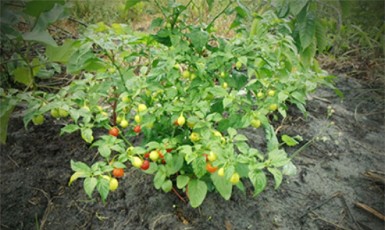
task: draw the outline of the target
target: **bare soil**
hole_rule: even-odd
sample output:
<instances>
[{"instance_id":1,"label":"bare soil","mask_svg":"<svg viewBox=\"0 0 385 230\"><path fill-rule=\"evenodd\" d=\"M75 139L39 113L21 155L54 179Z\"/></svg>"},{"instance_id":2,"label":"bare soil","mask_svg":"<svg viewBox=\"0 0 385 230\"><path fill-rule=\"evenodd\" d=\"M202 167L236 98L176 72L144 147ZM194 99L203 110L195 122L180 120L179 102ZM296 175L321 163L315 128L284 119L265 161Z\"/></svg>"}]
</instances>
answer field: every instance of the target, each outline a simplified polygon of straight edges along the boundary
<instances>
[{"instance_id":1,"label":"bare soil","mask_svg":"<svg viewBox=\"0 0 385 230\"><path fill-rule=\"evenodd\" d=\"M291 109L287 118L280 128L280 134L301 135L303 139L301 146L316 136L320 137L293 159L299 172L294 176L285 178L280 188L274 191L272 177L266 190L258 197L252 197L250 184L246 182L247 193L235 189L232 198L228 201L223 200L218 193L209 194L201 207L194 209L180 200L174 193L164 193L155 189L152 183L152 175L146 175L135 169L129 169L121 180L119 189L110 195L105 205L96 197L91 201L83 190L81 181L76 181L69 188L68 181L72 173L70 166L70 159L92 163L97 149L91 148L81 140L80 134L59 136L61 125L52 120L46 121L44 125L25 129L21 119L16 113L11 120L7 145L1 145L0 163L1 229L252 229L369 229L378 230L385 229L384 221L369 211L368 207L376 210L381 214L385 214L384 193L385 134L384 119L384 94L382 85L371 86L362 81L340 75L336 84L346 96L342 100L330 89L320 87L310 99L307 106L309 113L305 119L296 109ZM262 135L251 130L243 130L259 146L263 141ZM327 109L330 105L336 112L327 120ZM365 204L366 210L357 206L357 202ZM291 154L300 147L286 149Z\"/></svg>"}]
</instances>

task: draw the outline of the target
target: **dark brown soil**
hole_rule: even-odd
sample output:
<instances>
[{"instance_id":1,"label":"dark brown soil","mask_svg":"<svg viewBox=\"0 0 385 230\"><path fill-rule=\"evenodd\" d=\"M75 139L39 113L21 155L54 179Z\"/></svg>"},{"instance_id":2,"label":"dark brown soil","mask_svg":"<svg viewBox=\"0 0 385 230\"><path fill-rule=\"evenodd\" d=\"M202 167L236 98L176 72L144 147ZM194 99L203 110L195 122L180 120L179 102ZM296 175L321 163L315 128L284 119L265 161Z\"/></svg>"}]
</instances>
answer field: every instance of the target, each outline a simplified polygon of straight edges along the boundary
<instances>
[{"instance_id":1,"label":"dark brown soil","mask_svg":"<svg viewBox=\"0 0 385 230\"><path fill-rule=\"evenodd\" d=\"M194 209L185 204L173 193L166 194L153 188L152 175L146 175L135 169L129 169L120 183L120 188L109 196L105 205L97 198L90 200L83 190L81 180L75 182L69 188L68 181L72 173L70 166L70 159L91 163L97 151L83 142L79 134L59 136L61 126L52 120L45 122L44 126L24 128L21 118L16 115L11 119L7 145L2 145L0 157L1 215L1 229L206 229L367 229L380 230L385 228L384 221L354 204L359 201L385 215L384 198L384 184L372 180L364 174L371 170L383 176L385 159L384 98L382 86L370 87L354 79L340 76L337 82L345 97L342 101L331 89L320 88L308 103L309 114L306 119L295 110L291 111L280 130L280 134L301 135L304 140L301 145L318 134L319 139L301 152L294 160L298 173L294 176L285 178L280 188L274 191L270 182L267 190L257 197L253 198L249 189L245 195L236 188L230 201L225 201L217 194L209 194L201 207ZM336 112L327 120L327 106L331 106ZM249 130L243 131L252 137L257 135ZM291 154L297 149L287 149ZM334 125L328 126L333 121Z\"/></svg>"}]
</instances>

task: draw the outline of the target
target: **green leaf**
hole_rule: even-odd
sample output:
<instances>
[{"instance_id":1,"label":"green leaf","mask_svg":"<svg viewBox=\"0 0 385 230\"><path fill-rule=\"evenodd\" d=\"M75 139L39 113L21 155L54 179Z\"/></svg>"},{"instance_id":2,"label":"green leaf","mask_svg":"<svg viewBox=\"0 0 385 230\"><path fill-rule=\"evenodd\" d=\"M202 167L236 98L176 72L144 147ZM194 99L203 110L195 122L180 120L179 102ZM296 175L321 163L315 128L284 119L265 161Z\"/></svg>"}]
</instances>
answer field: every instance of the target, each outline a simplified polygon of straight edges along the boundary
<instances>
[{"instance_id":1,"label":"green leaf","mask_svg":"<svg viewBox=\"0 0 385 230\"><path fill-rule=\"evenodd\" d=\"M74 46L74 43L76 43L72 40L66 40L63 44L62 46L56 46L58 47L52 46L47 46L46 49L46 54L48 58L48 60L52 62L67 63L71 57L76 51L77 47Z\"/></svg>"},{"instance_id":2,"label":"green leaf","mask_svg":"<svg viewBox=\"0 0 385 230\"><path fill-rule=\"evenodd\" d=\"M105 202L108 196L109 192L109 181L103 178L100 178L98 181L97 186L97 190L99 193L103 201L104 202Z\"/></svg>"},{"instance_id":3,"label":"green leaf","mask_svg":"<svg viewBox=\"0 0 385 230\"><path fill-rule=\"evenodd\" d=\"M229 133L230 138L233 138L237 133L236 129L235 129L231 127L227 129L228 135Z\"/></svg>"},{"instance_id":4,"label":"green leaf","mask_svg":"<svg viewBox=\"0 0 385 230\"><path fill-rule=\"evenodd\" d=\"M192 162L192 166L194 171L194 174L199 178L206 174L206 162L204 157L198 157Z\"/></svg>"},{"instance_id":5,"label":"green leaf","mask_svg":"<svg viewBox=\"0 0 385 230\"><path fill-rule=\"evenodd\" d=\"M224 176L220 176L216 173L212 173L214 174L211 174L211 178L216 189L225 200L229 200L231 196L232 192L232 184Z\"/></svg>"},{"instance_id":6,"label":"green leaf","mask_svg":"<svg viewBox=\"0 0 385 230\"><path fill-rule=\"evenodd\" d=\"M98 182L99 181L95 178L93 177L89 177L85 179L83 184L84 188L85 191L87 195L91 198L92 196L92 194Z\"/></svg>"},{"instance_id":7,"label":"green leaf","mask_svg":"<svg viewBox=\"0 0 385 230\"><path fill-rule=\"evenodd\" d=\"M166 192L166 193L171 191L172 187L172 181L170 180L166 180L162 185L161 187L164 192Z\"/></svg>"},{"instance_id":8,"label":"green leaf","mask_svg":"<svg viewBox=\"0 0 385 230\"><path fill-rule=\"evenodd\" d=\"M286 145L291 146L296 146L298 143L295 139L285 134L281 136L283 142L284 141Z\"/></svg>"},{"instance_id":9,"label":"green leaf","mask_svg":"<svg viewBox=\"0 0 385 230\"><path fill-rule=\"evenodd\" d=\"M155 142L153 141L148 143L144 146L148 147L149 150L158 149L160 145L158 142Z\"/></svg>"},{"instance_id":10,"label":"green leaf","mask_svg":"<svg viewBox=\"0 0 385 230\"><path fill-rule=\"evenodd\" d=\"M252 171L249 171L249 176L250 180L254 187L254 194L252 195L256 196L265 189L267 183L267 179L265 174L262 170L258 170L254 171L250 170Z\"/></svg>"},{"instance_id":11,"label":"green leaf","mask_svg":"<svg viewBox=\"0 0 385 230\"><path fill-rule=\"evenodd\" d=\"M164 182L166 178L166 175L162 170L158 170L154 178L154 186L156 189L160 189Z\"/></svg>"},{"instance_id":12,"label":"green leaf","mask_svg":"<svg viewBox=\"0 0 385 230\"><path fill-rule=\"evenodd\" d=\"M245 135L241 134L237 134L234 138L234 141L248 141L248 139Z\"/></svg>"},{"instance_id":13,"label":"green leaf","mask_svg":"<svg viewBox=\"0 0 385 230\"><path fill-rule=\"evenodd\" d=\"M303 21L300 21L299 24L299 33L301 45L302 50L304 50L313 42L315 34L315 15L311 12L307 12L306 17L303 18Z\"/></svg>"},{"instance_id":14,"label":"green leaf","mask_svg":"<svg viewBox=\"0 0 385 230\"><path fill-rule=\"evenodd\" d=\"M88 128L81 128L81 135L83 139L84 140L88 143L92 143L92 142L94 139L92 129Z\"/></svg>"},{"instance_id":15,"label":"green leaf","mask_svg":"<svg viewBox=\"0 0 385 230\"><path fill-rule=\"evenodd\" d=\"M316 45L314 40L306 49L301 52L301 56L302 60L306 66L311 64L311 61L314 57L316 53Z\"/></svg>"},{"instance_id":16,"label":"green leaf","mask_svg":"<svg viewBox=\"0 0 385 230\"><path fill-rule=\"evenodd\" d=\"M299 14L306 5L308 1L309 0L303 0L299 1L289 1L290 3L290 13L294 15L295 16Z\"/></svg>"},{"instance_id":17,"label":"green leaf","mask_svg":"<svg viewBox=\"0 0 385 230\"><path fill-rule=\"evenodd\" d=\"M102 145L98 147L98 150L101 156L105 157L103 158L108 158L111 154L111 150L109 146L105 145Z\"/></svg>"},{"instance_id":18,"label":"green leaf","mask_svg":"<svg viewBox=\"0 0 385 230\"><path fill-rule=\"evenodd\" d=\"M138 3L142 1L143 0L126 0L125 9L126 10L130 9L132 7Z\"/></svg>"},{"instance_id":19,"label":"green leaf","mask_svg":"<svg viewBox=\"0 0 385 230\"><path fill-rule=\"evenodd\" d=\"M168 175L172 175L179 171L183 166L184 158L182 154L173 155L169 154L167 154L166 157L166 163L167 161L166 167L167 173Z\"/></svg>"},{"instance_id":20,"label":"green leaf","mask_svg":"<svg viewBox=\"0 0 385 230\"><path fill-rule=\"evenodd\" d=\"M77 171L79 172L76 172L73 174L72 175L70 178L68 185L69 186L76 180L79 178L83 178L88 176L87 175L86 173L82 171Z\"/></svg>"},{"instance_id":21,"label":"green leaf","mask_svg":"<svg viewBox=\"0 0 385 230\"><path fill-rule=\"evenodd\" d=\"M187 38L188 36L191 40L192 45L193 45L198 52L201 52L208 42L209 38L209 36L207 32L199 30L200 29L193 29L191 33L187 34Z\"/></svg>"},{"instance_id":22,"label":"green leaf","mask_svg":"<svg viewBox=\"0 0 385 230\"><path fill-rule=\"evenodd\" d=\"M192 180L190 180L188 184L188 196L190 200L191 207L195 208L201 205L206 196L207 192L207 187L206 183L200 180L194 179Z\"/></svg>"},{"instance_id":23,"label":"green leaf","mask_svg":"<svg viewBox=\"0 0 385 230\"><path fill-rule=\"evenodd\" d=\"M15 81L16 81L23 84L27 86L30 86L33 82L33 77L29 68L19 66L21 67L16 68L13 72L14 78L15 76Z\"/></svg>"},{"instance_id":24,"label":"green leaf","mask_svg":"<svg viewBox=\"0 0 385 230\"><path fill-rule=\"evenodd\" d=\"M29 41L34 41L42 43L48 45L53 46L57 46L56 42L54 40L51 35L47 31L33 30L34 31L24 33L22 37L23 37L24 40Z\"/></svg>"},{"instance_id":25,"label":"green leaf","mask_svg":"<svg viewBox=\"0 0 385 230\"><path fill-rule=\"evenodd\" d=\"M2 105L0 106L1 110L0 125L0 143L5 145L7 137L7 132L10 115L11 115L14 109L14 105L9 106L4 108L3 105L4 102L9 102L6 100L1 100Z\"/></svg>"},{"instance_id":26,"label":"green leaf","mask_svg":"<svg viewBox=\"0 0 385 230\"><path fill-rule=\"evenodd\" d=\"M61 128L60 136L61 135L64 133L72 133L80 129L80 127L78 125L74 124L67 124L65 127Z\"/></svg>"},{"instance_id":27,"label":"green leaf","mask_svg":"<svg viewBox=\"0 0 385 230\"><path fill-rule=\"evenodd\" d=\"M273 165L276 167L281 167L289 162L290 160L291 159L287 158L287 155L285 151L281 149L276 149L272 151L271 150L268 154L268 157L271 162L271 165Z\"/></svg>"},{"instance_id":28,"label":"green leaf","mask_svg":"<svg viewBox=\"0 0 385 230\"><path fill-rule=\"evenodd\" d=\"M210 93L211 93L216 97L225 97L227 95L227 91L223 88L219 86L214 87L210 88Z\"/></svg>"},{"instance_id":29,"label":"green leaf","mask_svg":"<svg viewBox=\"0 0 385 230\"><path fill-rule=\"evenodd\" d=\"M277 189L280 185L282 181L283 177L281 171L275 168L268 167L270 168L267 168L270 173L274 176L275 184L275 189Z\"/></svg>"},{"instance_id":30,"label":"green leaf","mask_svg":"<svg viewBox=\"0 0 385 230\"><path fill-rule=\"evenodd\" d=\"M179 175L176 180L177 184L177 188L180 189L181 189L186 186L190 179L191 178L185 175Z\"/></svg>"},{"instance_id":31,"label":"green leaf","mask_svg":"<svg viewBox=\"0 0 385 230\"><path fill-rule=\"evenodd\" d=\"M226 96L223 100L223 107L225 108L229 106L233 102L233 98L227 97Z\"/></svg>"},{"instance_id":32,"label":"green leaf","mask_svg":"<svg viewBox=\"0 0 385 230\"><path fill-rule=\"evenodd\" d=\"M118 161L114 161L116 162L113 162L112 166L115 168L126 168L126 165L123 163Z\"/></svg>"},{"instance_id":33,"label":"green leaf","mask_svg":"<svg viewBox=\"0 0 385 230\"><path fill-rule=\"evenodd\" d=\"M327 35L325 27L322 23L323 22L319 19L320 20L316 20L315 29L315 34L317 42L317 47L320 53L322 53L324 50L327 44Z\"/></svg>"},{"instance_id":34,"label":"green leaf","mask_svg":"<svg viewBox=\"0 0 385 230\"><path fill-rule=\"evenodd\" d=\"M265 133L267 141L267 147L268 151L271 151L278 148L279 147L279 143L274 130L273 126L267 123L265 127Z\"/></svg>"},{"instance_id":35,"label":"green leaf","mask_svg":"<svg viewBox=\"0 0 385 230\"><path fill-rule=\"evenodd\" d=\"M90 175L91 173L92 172L90 167L84 163L82 162L76 162L72 160L71 161L71 169L76 172L83 172L87 175Z\"/></svg>"},{"instance_id":36,"label":"green leaf","mask_svg":"<svg viewBox=\"0 0 385 230\"><path fill-rule=\"evenodd\" d=\"M249 147L247 143L245 142L236 142L236 144L235 144L240 152L244 154L247 154L249 151Z\"/></svg>"},{"instance_id":37,"label":"green leaf","mask_svg":"<svg viewBox=\"0 0 385 230\"><path fill-rule=\"evenodd\" d=\"M65 6L59 4L55 4L53 8L48 11L41 13L34 26L33 30L36 30L41 31L46 30L49 25L59 20L68 16L69 16L69 14L66 10Z\"/></svg>"},{"instance_id":38,"label":"green leaf","mask_svg":"<svg viewBox=\"0 0 385 230\"><path fill-rule=\"evenodd\" d=\"M29 1L26 3L24 12L32 16L37 17L42 13L46 11L48 11L53 8L56 3L59 4L63 4L66 2L63 0L49 0L51 1L43 0L31 0L33 1Z\"/></svg>"}]
</instances>

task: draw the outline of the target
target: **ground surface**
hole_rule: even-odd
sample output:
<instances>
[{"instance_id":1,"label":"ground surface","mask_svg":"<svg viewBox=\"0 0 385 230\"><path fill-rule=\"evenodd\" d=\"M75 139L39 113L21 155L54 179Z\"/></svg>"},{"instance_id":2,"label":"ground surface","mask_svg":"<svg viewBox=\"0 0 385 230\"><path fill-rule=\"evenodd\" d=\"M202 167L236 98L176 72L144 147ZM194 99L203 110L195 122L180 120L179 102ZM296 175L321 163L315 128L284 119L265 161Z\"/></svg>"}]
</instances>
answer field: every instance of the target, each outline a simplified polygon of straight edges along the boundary
<instances>
[{"instance_id":1,"label":"ground surface","mask_svg":"<svg viewBox=\"0 0 385 230\"><path fill-rule=\"evenodd\" d=\"M384 214L384 186L364 175L369 171L375 171L380 175L384 171L385 157L384 99L381 85L375 89L357 80L340 76L337 85L345 95L343 102L330 89L320 88L308 103L309 116L305 119L296 110L292 110L279 132L291 135L301 135L304 140L301 145L318 134L321 138L305 149L293 160L298 169L297 175L285 179L278 191L272 188L272 183L260 196L253 198L249 189L245 194L237 190L229 201L225 201L217 194L210 194L199 209L193 209L185 204L172 193L165 194L153 188L152 177L133 169L128 170L117 192L111 194L105 206L99 199L92 201L84 194L81 181L77 181L69 188L67 184L72 172L70 166L70 159L91 162L95 155L95 149L91 149L80 139L79 134L59 136L61 125L51 120L42 126L32 127L26 132L21 119L16 116L11 120L7 145L1 146L0 163L1 229L37 229L39 225L43 229L371 229L378 230L385 228L384 222L370 213L356 206L353 202L361 202ZM259 144L261 139L255 132L243 131ZM330 104L336 112L327 120L327 108ZM296 149L287 149L291 154ZM334 125L328 126L332 120Z\"/></svg>"}]
</instances>

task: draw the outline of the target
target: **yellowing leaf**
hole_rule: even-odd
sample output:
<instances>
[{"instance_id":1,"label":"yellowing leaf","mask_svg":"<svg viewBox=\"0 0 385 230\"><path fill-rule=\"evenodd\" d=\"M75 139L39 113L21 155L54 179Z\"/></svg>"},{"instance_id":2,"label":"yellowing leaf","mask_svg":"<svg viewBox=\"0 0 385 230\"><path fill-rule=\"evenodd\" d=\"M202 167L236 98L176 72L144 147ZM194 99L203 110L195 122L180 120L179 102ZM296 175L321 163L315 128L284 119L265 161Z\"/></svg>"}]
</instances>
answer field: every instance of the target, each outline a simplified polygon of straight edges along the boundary
<instances>
[{"instance_id":1,"label":"yellowing leaf","mask_svg":"<svg viewBox=\"0 0 385 230\"><path fill-rule=\"evenodd\" d=\"M73 182L79 178L83 178L87 176L86 175L84 172L75 172L71 177L69 181L68 186L70 186Z\"/></svg>"}]
</instances>

